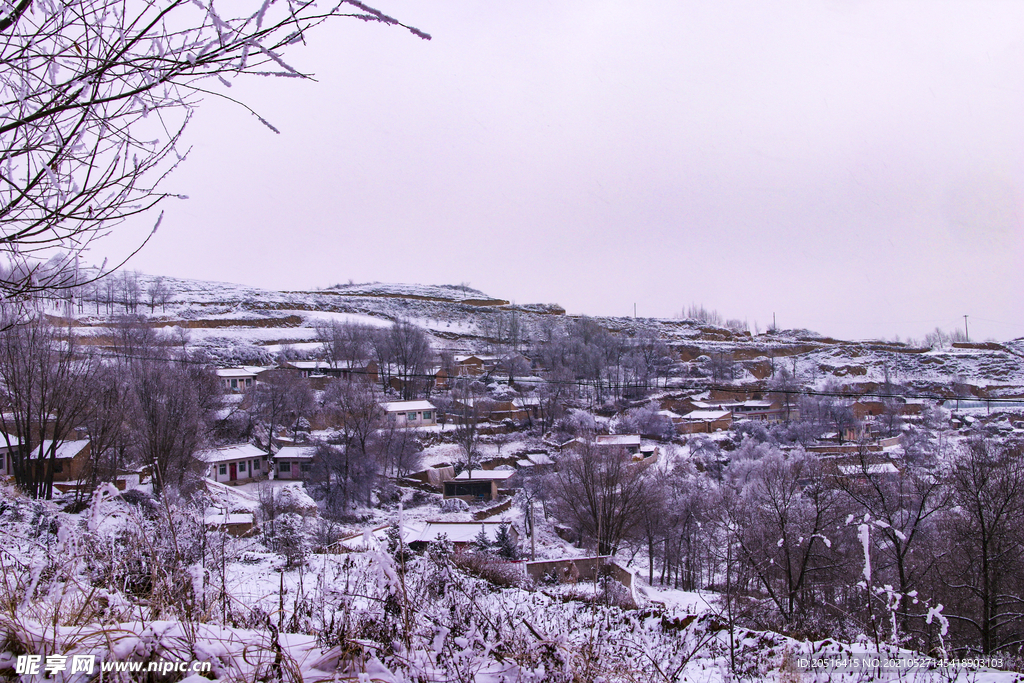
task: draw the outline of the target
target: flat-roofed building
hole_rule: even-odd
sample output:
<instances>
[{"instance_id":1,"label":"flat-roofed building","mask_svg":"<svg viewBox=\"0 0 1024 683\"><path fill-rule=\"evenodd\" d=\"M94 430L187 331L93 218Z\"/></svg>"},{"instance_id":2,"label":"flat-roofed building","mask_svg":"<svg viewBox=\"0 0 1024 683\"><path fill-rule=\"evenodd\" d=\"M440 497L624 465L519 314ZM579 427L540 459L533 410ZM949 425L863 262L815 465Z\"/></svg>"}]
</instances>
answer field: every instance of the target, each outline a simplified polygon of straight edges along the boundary
<instances>
[{"instance_id":1,"label":"flat-roofed building","mask_svg":"<svg viewBox=\"0 0 1024 683\"><path fill-rule=\"evenodd\" d=\"M516 474L516 470L474 470L462 472L453 479L444 482L444 498L459 498L469 502L483 500L492 500L498 497L499 484L503 483Z\"/></svg>"},{"instance_id":2,"label":"flat-roofed building","mask_svg":"<svg viewBox=\"0 0 1024 683\"><path fill-rule=\"evenodd\" d=\"M388 402L380 404L386 413L388 421L399 427L419 427L437 425L437 408L427 400L419 400L417 401L404 401Z\"/></svg>"}]
</instances>

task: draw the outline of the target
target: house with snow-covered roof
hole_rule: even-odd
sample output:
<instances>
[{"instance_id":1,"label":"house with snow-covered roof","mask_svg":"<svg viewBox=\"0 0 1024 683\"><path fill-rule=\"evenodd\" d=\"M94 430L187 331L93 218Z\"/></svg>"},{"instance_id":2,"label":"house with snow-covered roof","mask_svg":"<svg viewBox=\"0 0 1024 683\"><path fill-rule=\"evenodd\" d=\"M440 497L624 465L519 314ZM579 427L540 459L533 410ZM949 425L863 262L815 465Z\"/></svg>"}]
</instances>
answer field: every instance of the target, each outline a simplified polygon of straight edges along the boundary
<instances>
[{"instance_id":1,"label":"house with snow-covered roof","mask_svg":"<svg viewBox=\"0 0 1024 683\"><path fill-rule=\"evenodd\" d=\"M43 459L47 468L52 467L53 482L78 482L87 478L90 473L91 442L88 438L63 441L46 440L32 447L32 452L26 456L33 460ZM0 475L13 476L12 451L20 447L23 442L15 436L0 434Z\"/></svg>"},{"instance_id":2,"label":"house with snow-covered roof","mask_svg":"<svg viewBox=\"0 0 1024 683\"><path fill-rule=\"evenodd\" d=\"M298 370L305 378L326 377L353 379L360 379L370 382L376 382L378 378L378 364L372 360L359 361L339 360L315 360L307 361L293 360L282 362L280 367L284 369Z\"/></svg>"},{"instance_id":3,"label":"house with snow-covered roof","mask_svg":"<svg viewBox=\"0 0 1024 683\"><path fill-rule=\"evenodd\" d=\"M461 473L453 479L444 482L444 498L459 498L469 502L495 500L499 494L499 486L516 474L515 470L468 470Z\"/></svg>"},{"instance_id":4,"label":"house with snow-covered roof","mask_svg":"<svg viewBox=\"0 0 1024 683\"><path fill-rule=\"evenodd\" d=\"M13 476L13 467L10 456L10 451L21 445L21 439L15 436L0 432L0 475L7 476Z\"/></svg>"},{"instance_id":5,"label":"house with snow-covered roof","mask_svg":"<svg viewBox=\"0 0 1024 683\"><path fill-rule=\"evenodd\" d=\"M306 446L283 446L276 452L273 459L277 479L285 479L306 480L311 477L315 458L315 448Z\"/></svg>"},{"instance_id":6,"label":"house with snow-covered roof","mask_svg":"<svg viewBox=\"0 0 1024 683\"><path fill-rule=\"evenodd\" d=\"M256 380L257 376L267 368L256 366L240 366L242 367L223 368L219 368L215 371L224 391L232 393L244 393L252 388Z\"/></svg>"},{"instance_id":7,"label":"house with snow-covered roof","mask_svg":"<svg viewBox=\"0 0 1024 683\"><path fill-rule=\"evenodd\" d=\"M681 433L696 433L703 432L710 433L715 431L726 430L731 426L733 415L730 410L694 410L682 416L682 420L677 425L677 430Z\"/></svg>"},{"instance_id":8,"label":"house with snow-covered roof","mask_svg":"<svg viewBox=\"0 0 1024 683\"><path fill-rule=\"evenodd\" d=\"M497 356L484 354L475 354L471 355L456 355L453 357L454 363L454 369L457 376L479 376L492 371L496 366L500 360Z\"/></svg>"},{"instance_id":9,"label":"house with snow-covered roof","mask_svg":"<svg viewBox=\"0 0 1024 683\"><path fill-rule=\"evenodd\" d=\"M433 404L425 400L403 401L385 402L380 404L384 410L389 423L397 427L410 428L429 426L437 424L437 409Z\"/></svg>"},{"instance_id":10,"label":"house with snow-covered roof","mask_svg":"<svg viewBox=\"0 0 1024 683\"><path fill-rule=\"evenodd\" d=\"M237 444L201 451L195 456L199 461L206 464L206 477L218 482L232 484L244 483L267 477L270 471L269 453L252 444Z\"/></svg>"}]
</instances>

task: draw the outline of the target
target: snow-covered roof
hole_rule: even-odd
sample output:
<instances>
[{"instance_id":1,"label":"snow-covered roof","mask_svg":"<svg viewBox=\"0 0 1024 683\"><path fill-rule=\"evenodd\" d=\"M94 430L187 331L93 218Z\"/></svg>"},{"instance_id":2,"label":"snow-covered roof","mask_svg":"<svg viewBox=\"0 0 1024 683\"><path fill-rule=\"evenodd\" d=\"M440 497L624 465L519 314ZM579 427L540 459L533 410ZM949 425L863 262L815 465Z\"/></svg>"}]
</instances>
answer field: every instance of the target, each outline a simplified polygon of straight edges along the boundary
<instances>
[{"instance_id":1,"label":"snow-covered roof","mask_svg":"<svg viewBox=\"0 0 1024 683\"><path fill-rule=\"evenodd\" d=\"M386 412L395 412L418 411L426 410L431 411L437 408L428 401L422 400L418 401L409 401L387 402L380 404Z\"/></svg>"},{"instance_id":2,"label":"snow-covered roof","mask_svg":"<svg viewBox=\"0 0 1024 683\"><path fill-rule=\"evenodd\" d=\"M516 474L516 470L475 470L471 471L464 471L455 477L456 480L491 480L504 481Z\"/></svg>"},{"instance_id":3,"label":"snow-covered roof","mask_svg":"<svg viewBox=\"0 0 1024 683\"><path fill-rule=\"evenodd\" d=\"M893 463L878 463L866 465L867 474L898 474L899 470ZM855 476L864 473L865 468L860 465L840 465L838 469L843 474L847 476Z\"/></svg>"},{"instance_id":4,"label":"snow-covered roof","mask_svg":"<svg viewBox=\"0 0 1024 683\"><path fill-rule=\"evenodd\" d=\"M681 419L682 417L681 415L670 410L664 409L666 410L658 410L657 414L668 418L672 420Z\"/></svg>"},{"instance_id":5,"label":"snow-covered roof","mask_svg":"<svg viewBox=\"0 0 1024 683\"><path fill-rule=\"evenodd\" d=\"M630 446L639 447L641 443L641 439L640 435L634 434L617 434L613 435L600 435L596 436L595 441L597 445L608 446Z\"/></svg>"},{"instance_id":6,"label":"snow-covered roof","mask_svg":"<svg viewBox=\"0 0 1024 683\"><path fill-rule=\"evenodd\" d=\"M239 524L252 524L255 516L251 513L234 513L226 514L216 513L214 514L207 514L204 518L205 525L215 526Z\"/></svg>"},{"instance_id":7,"label":"snow-covered roof","mask_svg":"<svg viewBox=\"0 0 1024 683\"><path fill-rule=\"evenodd\" d=\"M248 378L255 377L262 369L256 370L249 368L218 368L216 371L217 376L223 378Z\"/></svg>"},{"instance_id":8,"label":"snow-covered roof","mask_svg":"<svg viewBox=\"0 0 1024 683\"><path fill-rule=\"evenodd\" d=\"M423 528L410 534L407 542L434 542L443 534L453 543L472 543L483 529L489 542L495 542L497 532L503 522L492 521L488 522L442 522L428 521Z\"/></svg>"},{"instance_id":9,"label":"snow-covered roof","mask_svg":"<svg viewBox=\"0 0 1024 683\"><path fill-rule=\"evenodd\" d=\"M525 458L518 460L517 463L520 467L531 467L539 465L551 465L555 462L545 453L528 453Z\"/></svg>"},{"instance_id":10,"label":"snow-covered roof","mask_svg":"<svg viewBox=\"0 0 1024 683\"><path fill-rule=\"evenodd\" d=\"M201 460L208 463L214 463L263 457L268 456L267 452L252 444L238 444L202 451L195 456Z\"/></svg>"},{"instance_id":11,"label":"snow-covered roof","mask_svg":"<svg viewBox=\"0 0 1024 683\"><path fill-rule=\"evenodd\" d=\"M69 459L77 456L89 443L89 439L84 440L64 441L57 446L55 456L58 459ZM42 444L43 453L48 453L53 441L51 440L45 440Z\"/></svg>"},{"instance_id":12,"label":"snow-covered roof","mask_svg":"<svg viewBox=\"0 0 1024 683\"><path fill-rule=\"evenodd\" d=\"M294 460L301 459L308 460L314 458L314 448L310 447L287 446L279 449L275 455L275 459L279 460L286 459Z\"/></svg>"},{"instance_id":13,"label":"snow-covered roof","mask_svg":"<svg viewBox=\"0 0 1024 683\"><path fill-rule=\"evenodd\" d=\"M347 360L328 361L324 360L302 361L297 360L293 361L288 361L288 365L296 369L307 370L325 370L323 369L346 370L354 369L363 370L371 361L354 362Z\"/></svg>"},{"instance_id":14,"label":"snow-covered roof","mask_svg":"<svg viewBox=\"0 0 1024 683\"><path fill-rule=\"evenodd\" d=\"M722 410L697 410L688 413L682 417L686 420L697 421L710 421L722 419L730 415L730 411Z\"/></svg>"},{"instance_id":15,"label":"snow-covered roof","mask_svg":"<svg viewBox=\"0 0 1024 683\"><path fill-rule=\"evenodd\" d=\"M329 367L325 361L303 361L295 360L287 362L289 365L297 369L312 370Z\"/></svg>"},{"instance_id":16,"label":"snow-covered roof","mask_svg":"<svg viewBox=\"0 0 1024 683\"><path fill-rule=\"evenodd\" d=\"M400 524L401 536L405 543L436 541L439 536L445 534L452 543L471 543L483 528L490 542L495 542L497 530L503 522L495 521L453 522L434 521L414 522ZM353 550L363 550L373 543L367 536L372 536L379 544L386 544L389 525L383 525L343 539L338 544Z\"/></svg>"},{"instance_id":17,"label":"snow-covered roof","mask_svg":"<svg viewBox=\"0 0 1024 683\"><path fill-rule=\"evenodd\" d=\"M22 441L19 437L1 432L0 433L0 447L6 447L9 442L11 447L21 445Z\"/></svg>"}]
</instances>

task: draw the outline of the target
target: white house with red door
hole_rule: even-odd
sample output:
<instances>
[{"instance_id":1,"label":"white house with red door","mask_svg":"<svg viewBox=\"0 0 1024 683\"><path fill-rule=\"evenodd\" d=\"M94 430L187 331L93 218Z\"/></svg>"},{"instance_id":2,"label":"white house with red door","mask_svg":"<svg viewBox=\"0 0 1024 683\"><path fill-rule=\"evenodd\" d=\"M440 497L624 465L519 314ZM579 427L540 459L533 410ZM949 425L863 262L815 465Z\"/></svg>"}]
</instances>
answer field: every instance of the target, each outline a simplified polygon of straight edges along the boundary
<instances>
[{"instance_id":1,"label":"white house with red door","mask_svg":"<svg viewBox=\"0 0 1024 683\"><path fill-rule=\"evenodd\" d=\"M270 470L269 454L265 451L252 444L238 444L208 450L198 453L196 457L208 466L206 476L215 481L222 483L244 483L267 477Z\"/></svg>"}]
</instances>

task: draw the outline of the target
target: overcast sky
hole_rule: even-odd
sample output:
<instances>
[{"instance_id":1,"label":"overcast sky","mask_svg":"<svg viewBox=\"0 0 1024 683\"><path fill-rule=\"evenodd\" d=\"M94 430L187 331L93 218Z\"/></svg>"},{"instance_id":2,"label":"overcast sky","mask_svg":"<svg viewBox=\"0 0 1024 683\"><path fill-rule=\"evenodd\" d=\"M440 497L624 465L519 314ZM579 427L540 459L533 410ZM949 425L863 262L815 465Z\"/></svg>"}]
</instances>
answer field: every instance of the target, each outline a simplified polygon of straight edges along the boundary
<instances>
[{"instance_id":1,"label":"overcast sky","mask_svg":"<svg viewBox=\"0 0 1024 683\"><path fill-rule=\"evenodd\" d=\"M238 106L207 99L191 127L192 153L164 188L191 196L167 205L161 230L131 265L144 272L242 283L273 288L314 288L351 280L469 285L517 303L558 302L571 313L631 315L671 317L693 302L760 326L804 327L843 338L913 336L962 325L968 313L972 339L1024 337L1024 2L785 1L645 2L416 2L380 0L379 8L434 35L429 43L399 29L343 19L310 35L310 45L289 55L293 66L316 74L317 83L280 79L237 82L230 94L247 102L282 131L277 136ZM138 228L109 239L111 253L137 238Z\"/></svg>"}]
</instances>

